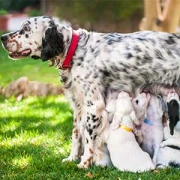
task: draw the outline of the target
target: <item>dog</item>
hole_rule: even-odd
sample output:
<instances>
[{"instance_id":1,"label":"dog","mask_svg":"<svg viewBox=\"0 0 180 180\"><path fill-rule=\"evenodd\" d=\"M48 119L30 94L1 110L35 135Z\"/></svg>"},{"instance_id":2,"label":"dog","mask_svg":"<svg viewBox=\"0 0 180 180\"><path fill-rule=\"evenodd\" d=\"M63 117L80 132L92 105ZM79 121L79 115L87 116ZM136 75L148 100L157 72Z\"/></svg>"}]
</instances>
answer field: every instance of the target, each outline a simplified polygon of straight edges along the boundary
<instances>
[{"instance_id":1,"label":"dog","mask_svg":"<svg viewBox=\"0 0 180 180\"><path fill-rule=\"evenodd\" d=\"M153 161L154 165L156 165L157 157L160 146L160 144L163 140L163 125L162 120L163 112L164 112L161 100L159 97L151 95L150 101L149 104L147 111L147 114L143 124L142 125L141 129L142 133L142 140L143 140L140 145L141 145L142 150L143 150L149 154Z\"/></svg>"},{"instance_id":2,"label":"dog","mask_svg":"<svg viewBox=\"0 0 180 180\"><path fill-rule=\"evenodd\" d=\"M136 113L136 115L139 121L139 125L136 125L134 129L134 134L135 132L137 142L140 144L143 142L142 129L141 130L142 125L144 122L145 116L147 112L147 108L150 100L150 96L151 97L149 93L142 93L140 94L134 98L132 100L133 107Z\"/></svg>"},{"instance_id":3,"label":"dog","mask_svg":"<svg viewBox=\"0 0 180 180\"><path fill-rule=\"evenodd\" d=\"M171 34L163 32L157 32L145 31L126 34L114 33L105 33L89 32L83 29L74 30L69 26L58 23L52 17L44 16L31 18L23 23L21 29L15 32L7 33L0 37L4 48L9 52L9 57L13 59L19 59L30 56L34 59L40 58L44 61L50 60L52 65L54 65L61 69L61 78L64 83L65 92L66 96L69 100L74 113L73 129L72 134L72 147L70 155L66 160L70 161L79 159L80 155L79 150L81 142L81 136L79 130L80 121L83 121L85 128L85 145L84 152L79 167L85 168L89 167L92 163L93 156L96 145L96 138L102 133L97 130L103 121L101 108L106 106L106 96L108 88L116 92L125 91L133 95L147 87L158 85L165 87L176 87L180 86L180 36L175 34ZM97 98L100 92L103 98L100 104Z\"/></svg>"},{"instance_id":4,"label":"dog","mask_svg":"<svg viewBox=\"0 0 180 180\"><path fill-rule=\"evenodd\" d=\"M167 98L168 110L169 119L167 124L168 125L164 127L164 141L161 143L160 148L157 159L157 167L160 168L164 168L170 166L176 167L180 167L180 128L179 111L179 96L175 93L170 93Z\"/></svg>"},{"instance_id":5,"label":"dog","mask_svg":"<svg viewBox=\"0 0 180 180\"><path fill-rule=\"evenodd\" d=\"M134 98L132 100L133 107L136 113L137 118L138 118L140 126L143 123L147 110L148 105L150 100L150 96L151 97L149 93L142 93L140 94Z\"/></svg>"},{"instance_id":6,"label":"dog","mask_svg":"<svg viewBox=\"0 0 180 180\"><path fill-rule=\"evenodd\" d=\"M108 132L109 133L105 133L105 137L107 145L113 165L121 171L138 172L148 171L149 170L154 169L154 166L148 153L142 151L142 150L139 145L136 141L135 136L133 132L134 126L139 124L139 122L137 118L131 102L132 98L130 98L129 94L125 92L120 92L118 96L118 98L116 102L116 108L112 123L111 122Z\"/></svg>"}]
</instances>

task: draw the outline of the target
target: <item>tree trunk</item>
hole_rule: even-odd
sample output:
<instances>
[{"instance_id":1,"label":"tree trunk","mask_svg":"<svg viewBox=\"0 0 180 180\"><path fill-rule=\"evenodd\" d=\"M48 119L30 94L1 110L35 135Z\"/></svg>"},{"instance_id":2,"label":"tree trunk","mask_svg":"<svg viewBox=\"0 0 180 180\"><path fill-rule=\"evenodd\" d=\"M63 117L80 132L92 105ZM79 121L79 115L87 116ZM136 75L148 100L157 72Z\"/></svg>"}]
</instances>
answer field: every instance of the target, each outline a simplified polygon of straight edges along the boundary
<instances>
[{"instance_id":1,"label":"tree trunk","mask_svg":"<svg viewBox=\"0 0 180 180\"><path fill-rule=\"evenodd\" d=\"M144 30L163 31L168 32L175 33L177 28L179 24L180 16L180 0L166 0L166 5L163 10L163 13L161 10L158 0L144 0L144 15L145 17L141 20L139 28L140 30Z\"/></svg>"},{"instance_id":2,"label":"tree trunk","mask_svg":"<svg viewBox=\"0 0 180 180\"><path fill-rule=\"evenodd\" d=\"M168 8L166 13L165 11L165 17L163 22L162 23L162 29L163 31L172 33L176 32L176 30L179 24L180 16L180 0L168 0Z\"/></svg>"}]
</instances>

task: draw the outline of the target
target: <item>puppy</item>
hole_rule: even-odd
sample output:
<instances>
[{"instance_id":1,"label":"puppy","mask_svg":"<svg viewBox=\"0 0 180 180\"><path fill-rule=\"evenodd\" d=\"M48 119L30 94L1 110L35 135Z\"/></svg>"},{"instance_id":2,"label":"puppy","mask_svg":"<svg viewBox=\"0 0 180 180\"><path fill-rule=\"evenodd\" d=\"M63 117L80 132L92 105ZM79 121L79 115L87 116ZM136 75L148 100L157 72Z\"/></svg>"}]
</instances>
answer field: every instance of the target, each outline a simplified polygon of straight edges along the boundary
<instances>
[{"instance_id":1,"label":"puppy","mask_svg":"<svg viewBox=\"0 0 180 180\"><path fill-rule=\"evenodd\" d=\"M112 162L115 167L122 171L139 172L147 171L155 168L149 156L146 152L143 152L136 141L133 131L134 125L138 125L139 123L132 105L131 99L129 95L125 92L121 92L120 94L119 92L118 98L116 102L116 107L115 112L112 123L111 123L109 128L108 133L105 134L105 138Z\"/></svg>"},{"instance_id":2,"label":"puppy","mask_svg":"<svg viewBox=\"0 0 180 180\"><path fill-rule=\"evenodd\" d=\"M133 107L136 113L136 115L139 121L139 125L136 125L134 129L134 134L135 132L137 142L141 145L143 141L142 130L141 128L143 123L144 123L145 116L147 111L147 109L150 99L150 94L148 93L142 93L140 94L132 100Z\"/></svg>"},{"instance_id":3,"label":"puppy","mask_svg":"<svg viewBox=\"0 0 180 180\"><path fill-rule=\"evenodd\" d=\"M157 97L152 95L150 100L147 112L147 116L142 125L142 132L143 140L141 146L144 151L148 152L151 157L153 160L154 165L156 165L156 161L160 145L163 139L163 122L162 124L163 107L160 98Z\"/></svg>"},{"instance_id":4,"label":"puppy","mask_svg":"<svg viewBox=\"0 0 180 180\"><path fill-rule=\"evenodd\" d=\"M136 113L136 115L139 121L139 124L142 125L144 121L145 115L147 111L147 109L150 99L150 94L148 93L142 93L140 94L132 100L133 107Z\"/></svg>"},{"instance_id":5,"label":"puppy","mask_svg":"<svg viewBox=\"0 0 180 180\"><path fill-rule=\"evenodd\" d=\"M175 93L169 93L167 99L168 108L169 122L168 121L167 126L164 127L164 141L161 143L160 148L157 159L157 167L159 168L163 168L169 166L171 166L180 167L180 129L179 110L179 96Z\"/></svg>"},{"instance_id":6,"label":"puppy","mask_svg":"<svg viewBox=\"0 0 180 180\"><path fill-rule=\"evenodd\" d=\"M148 104L150 99L150 94L140 93L137 97L132 99L132 103L137 117L140 122L140 124L142 124L144 120L147 109ZM110 124L112 121L116 107L116 101L118 96L118 92L116 92L108 90L107 98L106 103L106 111L108 116L106 117L108 118L105 126L106 126L104 133L104 134L108 133L109 128ZM99 156L95 156L95 165L106 166L112 166L112 163L109 156L109 152L106 144L104 139L101 145L100 144L99 152ZM142 125L135 125L136 129ZM96 154L98 154L97 152Z\"/></svg>"}]
</instances>

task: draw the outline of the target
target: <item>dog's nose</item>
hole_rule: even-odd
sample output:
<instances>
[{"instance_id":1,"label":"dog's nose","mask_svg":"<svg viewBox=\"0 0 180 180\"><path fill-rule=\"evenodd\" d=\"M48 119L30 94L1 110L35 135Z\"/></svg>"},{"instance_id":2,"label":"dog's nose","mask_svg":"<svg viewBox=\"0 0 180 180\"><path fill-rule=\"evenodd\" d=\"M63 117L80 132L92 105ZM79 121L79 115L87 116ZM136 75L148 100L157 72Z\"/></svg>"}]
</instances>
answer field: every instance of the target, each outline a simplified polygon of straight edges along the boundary
<instances>
[{"instance_id":1,"label":"dog's nose","mask_svg":"<svg viewBox=\"0 0 180 180\"><path fill-rule=\"evenodd\" d=\"M8 37L7 35L3 35L2 37L1 35L1 40L2 42L7 41Z\"/></svg>"}]
</instances>

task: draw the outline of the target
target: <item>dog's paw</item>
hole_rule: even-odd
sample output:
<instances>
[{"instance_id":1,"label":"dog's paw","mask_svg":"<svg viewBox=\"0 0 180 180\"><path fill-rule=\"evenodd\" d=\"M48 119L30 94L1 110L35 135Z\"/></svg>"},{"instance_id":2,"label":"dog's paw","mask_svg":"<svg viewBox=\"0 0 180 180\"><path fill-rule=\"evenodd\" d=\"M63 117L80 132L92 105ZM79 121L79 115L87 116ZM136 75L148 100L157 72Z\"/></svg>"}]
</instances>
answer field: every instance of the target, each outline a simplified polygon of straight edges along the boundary
<instances>
[{"instance_id":1,"label":"dog's paw","mask_svg":"<svg viewBox=\"0 0 180 180\"><path fill-rule=\"evenodd\" d=\"M164 140L162 143L161 141L160 148L162 148L166 146L166 142Z\"/></svg>"},{"instance_id":2,"label":"dog's paw","mask_svg":"<svg viewBox=\"0 0 180 180\"><path fill-rule=\"evenodd\" d=\"M74 161L79 159L75 157L74 157L70 155L71 156L67 156L69 157L63 159L62 162L69 162Z\"/></svg>"},{"instance_id":3,"label":"dog's paw","mask_svg":"<svg viewBox=\"0 0 180 180\"><path fill-rule=\"evenodd\" d=\"M135 129L133 132L134 132L135 136L140 137L142 136L142 131L140 130Z\"/></svg>"},{"instance_id":4,"label":"dog's paw","mask_svg":"<svg viewBox=\"0 0 180 180\"><path fill-rule=\"evenodd\" d=\"M85 163L81 162L78 164L78 168L85 169L87 169L89 166L89 164L84 162Z\"/></svg>"}]
</instances>

